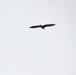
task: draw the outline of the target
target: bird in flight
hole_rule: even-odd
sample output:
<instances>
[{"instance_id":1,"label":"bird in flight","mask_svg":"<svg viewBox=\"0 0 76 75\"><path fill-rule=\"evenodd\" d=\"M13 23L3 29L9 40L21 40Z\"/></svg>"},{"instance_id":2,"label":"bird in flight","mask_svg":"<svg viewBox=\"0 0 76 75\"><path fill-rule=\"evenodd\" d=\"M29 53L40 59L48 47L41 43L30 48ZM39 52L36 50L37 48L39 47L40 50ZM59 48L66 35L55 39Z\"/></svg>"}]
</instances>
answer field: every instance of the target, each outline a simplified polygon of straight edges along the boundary
<instances>
[{"instance_id":1,"label":"bird in flight","mask_svg":"<svg viewBox=\"0 0 76 75\"><path fill-rule=\"evenodd\" d=\"M57 24L47 24L43 25L39 25L28 27L31 28L40 28L45 29L45 27L48 27L56 25Z\"/></svg>"}]
</instances>

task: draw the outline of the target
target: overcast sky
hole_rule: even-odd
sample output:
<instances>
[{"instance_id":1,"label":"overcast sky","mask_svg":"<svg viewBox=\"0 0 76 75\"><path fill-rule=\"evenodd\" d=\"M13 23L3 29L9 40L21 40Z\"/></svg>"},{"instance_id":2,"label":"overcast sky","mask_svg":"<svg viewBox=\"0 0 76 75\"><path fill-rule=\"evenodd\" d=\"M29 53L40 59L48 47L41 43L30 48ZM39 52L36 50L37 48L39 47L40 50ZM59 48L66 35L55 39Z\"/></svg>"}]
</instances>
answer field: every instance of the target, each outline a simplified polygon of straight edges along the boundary
<instances>
[{"instance_id":1,"label":"overcast sky","mask_svg":"<svg viewBox=\"0 0 76 75\"><path fill-rule=\"evenodd\" d=\"M0 0L0 75L76 75L76 1L74 0ZM48 24L51 23L55 23L56 25L52 27L45 28L45 30L38 28L40 29L30 29L29 27L33 25L44 24Z\"/></svg>"}]
</instances>

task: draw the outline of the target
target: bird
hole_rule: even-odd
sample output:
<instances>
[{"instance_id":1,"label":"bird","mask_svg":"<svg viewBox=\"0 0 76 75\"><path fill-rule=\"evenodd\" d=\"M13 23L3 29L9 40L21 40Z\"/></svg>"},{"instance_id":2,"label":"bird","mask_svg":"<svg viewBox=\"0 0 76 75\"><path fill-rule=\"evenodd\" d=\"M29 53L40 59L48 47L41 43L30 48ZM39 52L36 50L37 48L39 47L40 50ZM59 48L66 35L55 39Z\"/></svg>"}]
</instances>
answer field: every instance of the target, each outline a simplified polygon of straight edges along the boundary
<instances>
[{"instance_id":1,"label":"bird","mask_svg":"<svg viewBox=\"0 0 76 75\"><path fill-rule=\"evenodd\" d=\"M45 29L45 27L53 26L57 24L48 24L40 25L42 24L38 25L37 25L29 27L30 28L40 28Z\"/></svg>"}]
</instances>

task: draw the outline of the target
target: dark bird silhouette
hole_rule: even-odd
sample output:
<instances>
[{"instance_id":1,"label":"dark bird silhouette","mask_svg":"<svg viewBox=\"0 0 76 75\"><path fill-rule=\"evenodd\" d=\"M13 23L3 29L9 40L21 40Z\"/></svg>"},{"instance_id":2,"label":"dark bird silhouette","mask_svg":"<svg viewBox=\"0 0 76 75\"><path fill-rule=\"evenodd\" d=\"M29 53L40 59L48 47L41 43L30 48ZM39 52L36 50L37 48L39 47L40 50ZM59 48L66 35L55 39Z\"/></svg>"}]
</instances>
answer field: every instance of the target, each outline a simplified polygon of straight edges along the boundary
<instances>
[{"instance_id":1,"label":"dark bird silhouette","mask_svg":"<svg viewBox=\"0 0 76 75\"><path fill-rule=\"evenodd\" d=\"M43 25L39 25L28 27L31 28L40 28L45 29L45 27L48 27L56 25L57 24L47 24Z\"/></svg>"}]
</instances>

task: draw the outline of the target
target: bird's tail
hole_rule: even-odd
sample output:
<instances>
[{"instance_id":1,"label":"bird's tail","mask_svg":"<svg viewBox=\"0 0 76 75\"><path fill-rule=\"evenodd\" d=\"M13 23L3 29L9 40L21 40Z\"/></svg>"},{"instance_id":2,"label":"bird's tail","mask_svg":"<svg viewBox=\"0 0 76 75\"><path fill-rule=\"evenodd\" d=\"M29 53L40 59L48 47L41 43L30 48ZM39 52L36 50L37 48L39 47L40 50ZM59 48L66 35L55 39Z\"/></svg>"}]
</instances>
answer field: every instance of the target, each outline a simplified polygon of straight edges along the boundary
<instances>
[{"instance_id":1,"label":"bird's tail","mask_svg":"<svg viewBox=\"0 0 76 75\"><path fill-rule=\"evenodd\" d=\"M46 28L42 26L41 28L44 29Z\"/></svg>"}]
</instances>

